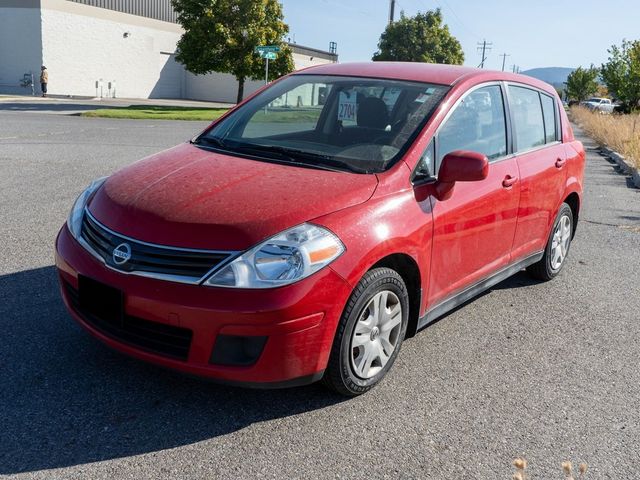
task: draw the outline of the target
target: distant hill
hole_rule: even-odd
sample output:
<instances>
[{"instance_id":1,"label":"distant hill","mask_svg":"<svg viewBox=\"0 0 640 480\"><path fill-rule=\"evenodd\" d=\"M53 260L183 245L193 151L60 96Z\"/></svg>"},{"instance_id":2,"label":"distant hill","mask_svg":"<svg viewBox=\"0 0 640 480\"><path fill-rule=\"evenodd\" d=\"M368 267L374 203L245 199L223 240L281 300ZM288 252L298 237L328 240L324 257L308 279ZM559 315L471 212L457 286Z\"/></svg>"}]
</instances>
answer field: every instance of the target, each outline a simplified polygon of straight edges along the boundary
<instances>
[{"instance_id":1,"label":"distant hill","mask_svg":"<svg viewBox=\"0 0 640 480\"><path fill-rule=\"evenodd\" d=\"M567 78L569 74L575 70L574 68L560 67L547 67L545 68L536 68L520 72L522 74L533 77L553 85L554 87L563 88Z\"/></svg>"}]
</instances>

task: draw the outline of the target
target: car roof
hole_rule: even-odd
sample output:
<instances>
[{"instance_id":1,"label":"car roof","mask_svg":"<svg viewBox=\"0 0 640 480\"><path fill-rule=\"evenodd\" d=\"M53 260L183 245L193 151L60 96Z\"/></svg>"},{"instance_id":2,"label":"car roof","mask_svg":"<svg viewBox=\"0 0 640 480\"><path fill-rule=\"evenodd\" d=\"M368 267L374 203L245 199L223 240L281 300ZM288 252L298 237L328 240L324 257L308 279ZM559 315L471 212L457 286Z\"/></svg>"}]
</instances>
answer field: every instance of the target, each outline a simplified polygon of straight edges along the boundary
<instances>
[{"instance_id":1,"label":"car roof","mask_svg":"<svg viewBox=\"0 0 640 480\"><path fill-rule=\"evenodd\" d=\"M546 83L529 76L505 72L488 70L455 65L438 64L414 62L358 62L356 63L333 63L315 66L297 71L296 74L333 75L382 78L399 80L416 81L451 86L464 80L475 80L475 84L484 81L499 80L512 81L527 84L554 93L553 87Z\"/></svg>"}]
</instances>

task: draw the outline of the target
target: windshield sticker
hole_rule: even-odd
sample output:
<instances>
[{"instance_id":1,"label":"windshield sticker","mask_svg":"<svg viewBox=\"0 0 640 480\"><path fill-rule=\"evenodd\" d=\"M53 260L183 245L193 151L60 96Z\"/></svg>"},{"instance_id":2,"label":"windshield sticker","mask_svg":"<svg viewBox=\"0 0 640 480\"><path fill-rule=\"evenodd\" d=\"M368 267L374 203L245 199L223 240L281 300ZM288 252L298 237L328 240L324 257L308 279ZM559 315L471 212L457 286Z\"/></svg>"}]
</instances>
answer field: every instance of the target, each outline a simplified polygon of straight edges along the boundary
<instances>
[{"instance_id":1,"label":"windshield sticker","mask_svg":"<svg viewBox=\"0 0 640 480\"><path fill-rule=\"evenodd\" d=\"M357 96L355 92L347 92L341 91L339 96L338 115L338 121L356 121L357 117Z\"/></svg>"}]
</instances>

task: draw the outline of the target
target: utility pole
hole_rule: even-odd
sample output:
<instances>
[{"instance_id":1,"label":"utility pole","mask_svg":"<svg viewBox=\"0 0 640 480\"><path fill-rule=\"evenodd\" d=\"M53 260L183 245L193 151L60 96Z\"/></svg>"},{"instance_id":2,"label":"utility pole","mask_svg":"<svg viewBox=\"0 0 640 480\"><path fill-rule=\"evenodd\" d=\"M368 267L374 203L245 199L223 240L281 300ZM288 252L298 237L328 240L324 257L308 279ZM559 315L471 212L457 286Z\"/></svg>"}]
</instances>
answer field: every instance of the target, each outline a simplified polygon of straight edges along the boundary
<instances>
[{"instance_id":1,"label":"utility pole","mask_svg":"<svg viewBox=\"0 0 640 480\"><path fill-rule=\"evenodd\" d=\"M486 61L487 57L486 58L486 53L490 52L492 47L492 42L488 42L484 39L482 43L478 42L477 45L478 45L477 50L482 52L482 60L479 66L479 68L484 68L484 62Z\"/></svg>"},{"instance_id":2,"label":"utility pole","mask_svg":"<svg viewBox=\"0 0 640 480\"><path fill-rule=\"evenodd\" d=\"M519 73L520 71L520 67L517 65L513 64L512 67L512 72L515 73Z\"/></svg>"},{"instance_id":3,"label":"utility pole","mask_svg":"<svg viewBox=\"0 0 640 480\"><path fill-rule=\"evenodd\" d=\"M389 24L392 24L394 21L395 4L395 0L390 0L389 13Z\"/></svg>"},{"instance_id":4,"label":"utility pole","mask_svg":"<svg viewBox=\"0 0 640 480\"><path fill-rule=\"evenodd\" d=\"M502 71L506 70L505 69L505 65L506 57L511 56L510 54L504 53L500 55L503 59L502 62Z\"/></svg>"}]
</instances>

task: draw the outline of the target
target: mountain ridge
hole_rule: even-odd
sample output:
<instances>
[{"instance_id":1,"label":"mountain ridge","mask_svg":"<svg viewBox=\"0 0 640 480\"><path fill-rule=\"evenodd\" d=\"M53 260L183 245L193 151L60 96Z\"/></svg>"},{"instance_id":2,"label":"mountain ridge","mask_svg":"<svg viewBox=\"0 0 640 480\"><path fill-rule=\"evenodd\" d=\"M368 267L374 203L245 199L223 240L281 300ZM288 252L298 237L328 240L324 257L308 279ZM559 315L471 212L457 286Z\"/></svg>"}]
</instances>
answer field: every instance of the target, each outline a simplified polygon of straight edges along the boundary
<instances>
[{"instance_id":1,"label":"mountain ridge","mask_svg":"<svg viewBox=\"0 0 640 480\"><path fill-rule=\"evenodd\" d=\"M576 68L564 67L542 67L538 68L533 68L519 73L533 77L550 84L562 90L569 74L573 72Z\"/></svg>"}]
</instances>

